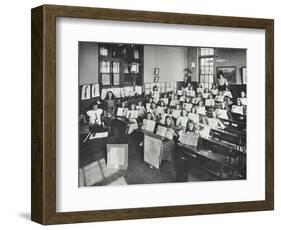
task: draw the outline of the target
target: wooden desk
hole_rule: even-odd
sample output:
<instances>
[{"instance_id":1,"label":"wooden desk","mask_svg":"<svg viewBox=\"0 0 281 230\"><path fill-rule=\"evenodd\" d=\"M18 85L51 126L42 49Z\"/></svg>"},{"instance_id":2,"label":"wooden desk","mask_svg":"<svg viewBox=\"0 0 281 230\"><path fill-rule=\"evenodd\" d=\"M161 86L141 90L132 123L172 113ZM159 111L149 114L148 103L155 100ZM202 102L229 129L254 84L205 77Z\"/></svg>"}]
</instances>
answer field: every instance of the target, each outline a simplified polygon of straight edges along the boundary
<instances>
[{"instance_id":1,"label":"wooden desk","mask_svg":"<svg viewBox=\"0 0 281 230\"><path fill-rule=\"evenodd\" d=\"M247 116L245 115L243 115L231 112L232 117L234 121L241 122L246 122L247 120Z\"/></svg>"},{"instance_id":2,"label":"wooden desk","mask_svg":"<svg viewBox=\"0 0 281 230\"><path fill-rule=\"evenodd\" d=\"M212 134L214 139L220 140L221 143L224 144L232 145L232 156L230 160L234 161L232 165L238 170L243 178L247 177L246 176L246 136L240 135L238 135L234 133L230 133L224 130L212 130Z\"/></svg>"},{"instance_id":3,"label":"wooden desk","mask_svg":"<svg viewBox=\"0 0 281 230\"><path fill-rule=\"evenodd\" d=\"M231 162L233 150L233 146L228 144L224 143L208 138L208 139L202 137L202 141L200 145L196 147L182 144L180 143L177 144L178 150L178 154L177 158L180 157L191 159L193 163L193 167L197 167L212 174L221 179L222 179L223 172L227 171L231 171L231 177L233 174L233 168ZM215 170L212 169L212 167L208 168L203 166L208 164L210 161L214 166Z\"/></svg>"},{"instance_id":4,"label":"wooden desk","mask_svg":"<svg viewBox=\"0 0 281 230\"><path fill-rule=\"evenodd\" d=\"M237 133L230 132L226 130L216 129L212 129L211 132L211 136L216 139L235 145L236 148L246 146L246 136L237 134Z\"/></svg>"},{"instance_id":5,"label":"wooden desk","mask_svg":"<svg viewBox=\"0 0 281 230\"><path fill-rule=\"evenodd\" d=\"M128 134L128 129L130 124L133 124L128 119L122 118L117 118L112 120L110 125L111 127L110 131L111 129L112 136L123 136Z\"/></svg>"},{"instance_id":6,"label":"wooden desk","mask_svg":"<svg viewBox=\"0 0 281 230\"><path fill-rule=\"evenodd\" d=\"M246 136L246 123L244 122L231 120L225 119L220 119L222 122L231 133L232 131L239 134L239 135L241 134Z\"/></svg>"},{"instance_id":7,"label":"wooden desk","mask_svg":"<svg viewBox=\"0 0 281 230\"><path fill-rule=\"evenodd\" d=\"M166 139L159 135L146 131L142 131L144 134L144 161L151 165L155 168L159 169L163 160L173 161L174 157L175 144L174 141Z\"/></svg>"}]
</instances>

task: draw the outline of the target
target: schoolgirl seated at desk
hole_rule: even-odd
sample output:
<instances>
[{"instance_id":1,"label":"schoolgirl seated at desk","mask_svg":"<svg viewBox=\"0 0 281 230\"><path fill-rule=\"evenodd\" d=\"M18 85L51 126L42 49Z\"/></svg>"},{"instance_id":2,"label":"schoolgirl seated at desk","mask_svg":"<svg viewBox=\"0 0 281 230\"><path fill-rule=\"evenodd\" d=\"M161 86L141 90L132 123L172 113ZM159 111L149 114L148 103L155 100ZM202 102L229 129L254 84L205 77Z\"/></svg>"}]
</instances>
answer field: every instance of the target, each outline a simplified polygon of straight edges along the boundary
<instances>
[{"instance_id":1,"label":"schoolgirl seated at desk","mask_svg":"<svg viewBox=\"0 0 281 230\"><path fill-rule=\"evenodd\" d=\"M145 131L154 132L156 122L155 124L155 122L151 113L152 112L147 112L145 116L145 120L144 118L141 126L141 129Z\"/></svg>"},{"instance_id":2,"label":"schoolgirl seated at desk","mask_svg":"<svg viewBox=\"0 0 281 230\"><path fill-rule=\"evenodd\" d=\"M174 109L172 109L172 116L175 120L179 118L181 113L181 109L179 104L178 103Z\"/></svg>"},{"instance_id":3,"label":"schoolgirl seated at desk","mask_svg":"<svg viewBox=\"0 0 281 230\"><path fill-rule=\"evenodd\" d=\"M203 120L203 124L207 125L212 129L224 129L225 127L223 123L222 123L220 119L217 118L216 111L212 109L211 108L208 112L208 117L205 117Z\"/></svg>"},{"instance_id":4,"label":"schoolgirl seated at desk","mask_svg":"<svg viewBox=\"0 0 281 230\"><path fill-rule=\"evenodd\" d=\"M187 123L186 129L184 130L179 131L178 136L179 137L178 140L180 143L190 146L194 146L195 148L198 144L199 140L199 128L198 124L195 123L191 120L190 119Z\"/></svg>"},{"instance_id":5,"label":"schoolgirl seated at desk","mask_svg":"<svg viewBox=\"0 0 281 230\"><path fill-rule=\"evenodd\" d=\"M152 101L153 103L153 99L154 98L150 97L149 96L148 101L145 105L146 110L149 110L151 106Z\"/></svg>"},{"instance_id":6,"label":"schoolgirl seated at desk","mask_svg":"<svg viewBox=\"0 0 281 230\"><path fill-rule=\"evenodd\" d=\"M232 94L228 87L225 87L225 91L223 93L224 96L227 97L232 98Z\"/></svg>"},{"instance_id":7,"label":"schoolgirl seated at desk","mask_svg":"<svg viewBox=\"0 0 281 230\"><path fill-rule=\"evenodd\" d=\"M127 109L127 103L126 101L122 101L121 104L121 106L117 108L117 117L122 118L126 118L127 113L129 109L128 107Z\"/></svg>"},{"instance_id":8,"label":"schoolgirl seated at desk","mask_svg":"<svg viewBox=\"0 0 281 230\"><path fill-rule=\"evenodd\" d=\"M198 114L201 115L206 115L206 110L203 100L202 99L198 102L198 106L196 108Z\"/></svg>"},{"instance_id":9,"label":"schoolgirl seated at desk","mask_svg":"<svg viewBox=\"0 0 281 230\"><path fill-rule=\"evenodd\" d=\"M207 88L205 88L204 91L203 95L203 99L205 99L209 98L209 97L211 94L209 89Z\"/></svg>"},{"instance_id":10,"label":"schoolgirl seated at desk","mask_svg":"<svg viewBox=\"0 0 281 230\"><path fill-rule=\"evenodd\" d=\"M197 105L198 103L201 99L201 97L194 97L194 99L193 97L191 101L193 105Z\"/></svg>"},{"instance_id":11,"label":"schoolgirl seated at desk","mask_svg":"<svg viewBox=\"0 0 281 230\"><path fill-rule=\"evenodd\" d=\"M179 95L179 102L184 102L186 98L186 93L184 90L183 93L180 97Z\"/></svg>"},{"instance_id":12,"label":"schoolgirl seated at desk","mask_svg":"<svg viewBox=\"0 0 281 230\"><path fill-rule=\"evenodd\" d=\"M191 110L188 115L188 119L192 120L194 123L199 123L199 118L200 120L199 114L197 114L196 107L194 106L192 106Z\"/></svg>"},{"instance_id":13,"label":"schoolgirl seated at desk","mask_svg":"<svg viewBox=\"0 0 281 230\"><path fill-rule=\"evenodd\" d=\"M206 100L205 98L205 106L208 107L214 107L215 105L215 99L213 99L213 97L210 93L209 96Z\"/></svg>"},{"instance_id":14,"label":"schoolgirl seated at desk","mask_svg":"<svg viewBox=\"0 0 281 230\"><path fill-rule=\"evenodd\" d=\"M185 131L186 132L199 133L199 129L197 128L200 126L196 125L196 123L192 120L188 120Z\"/></svg>"},{"instance_id":15,"label":"schoolgirl seated at desk","mask_svg":"<svg viewBox=\"0 0 281 230\"><path fill-rule=\"evenodd\" d=\"M241 95L240 99L241 103L243 106L247 106L247 100L246 95L244 91L241 91Z\"/></svg>"},{"instance_id":16,"label":"schoolgirl seated at desk","mask_svg":"<svg viewBox=\"0 0 281 230\"><path fill-rule=\"evenodd\" d=\"M217 118L221 119L232 120L232 116L229 110L228 106L226 102L222 102L220 106L220 108L218 108L215 110L217 117Z\"/></svg>"},{"instance_id":17,"label":"schoolgirl seated at desk","mask_svg":"<svg viewBox=\"0 0 281 230\"><path fill-rule=\"evenodd\" d=\"M192 86L191 85L189 86L185 89L186 93L186 96L193 97L197 96L196 95L196 94Z\"/></svg>"},{"instance_id":18,"label":"schoolgirl seated at desk","mask_svg":"<svg viewBox=\"0 0 281 230\"><path fill-rule=\"evenodd\" d=\"M158 125L156 129L156 134L160 135L161 136L167 138L165 139L173 140L176 135L175 130L175 126L173 120L171 116L166 116L165 120L165 124L163 125Z\"/></svg>"},{"instance_id":19,"label":"schoolgirl seated at desk","mask_svg":"<svg viewBox=\"0 0 281 230\"><path fill-rule=\"evenodd\" d=\"M156 120L158 116L157 107L155 102L153 102L150 104L150 108L147 109L147 112L150 112L152 115L154 120Z\"/></svg>"},{"instance_id":20,"label":"schoolgirl seated at desk","mask_svg":"<svg viewBox=\"0 0 281 230\"><path fill-rule=\"evenodd\" d=\"M137 119L138 115L138 111L136 107L135 103L131 103L130 106L129 110L127 111L126 118L130 120L134 120Z\"/></svg>"},{"instance_id":21,"label":"schoolgirl seated at desk","mask_svg":"<svg viewBox=\"0 0 281 230\"><path fill-rule=\"evenodd\" d=\"M143 117L145 114L146 110L144 106L143 105L142 100L139 100L137 104L136 108L138 111L138 115L139 117Z\"/></svg>"},{"instance_id":22,"label":"schoolgirl seated at desk","mask_svg":"<svg viewBox=\"0 0 281 230\"><path fill-rule=\"evenodd\" d=\"M188 118L188 114L186 110L184 109L182 110L181 111L181 116L177 119L176 123L176 127L180 129L185 129L185 128L187 124Z\"/></svg>"},{"instance_id":23,"label":"schoolgirl seated at desk","mask_svg":"<svg viewBox=\"0 0 281 230\"><path fill-rule=\"evenodd\" d=\"M153 90L151 94L151 96L153 100L153 102L158 103L160 97L160 93L157 86L155 85L153 88Z\"/></svg>"},{"instance_id":24,"label":"schoolgirl seated at desk","mask_svg":"<svg viewBox=\"0 0 281 230\"><path fill-rule=\"evenodd\" d=\"M241 98L237 98L237 105L232 105L231 112L233 113L242 115L246 115L246 106L243 106L241 102Z\"/></svg>"},{"instance_id":25,"label":"schoolgirl seated at desk","mask_svg":"<svg viewBox=\"0 0 281 230\"><path fill-rule=\"evenodd\" d=\"M224 102L224 95L223 91L219 91L219 94L215 97L215 101L220 103L223 102Z\"/></svg>"},{"instance_id":26,"label":"schoolgirl seated at desk","mask_svg":"<svg viewBox=\"0 0 281 230\"><path fill-rule=\"evenodd\" d=\"M233 96L232 98L232 94L227 86L226 88L225 86L225 91L223 93L224 97L224 101L226 101L227 105L231 105L233 103L232 100Z\"/></svg>"},{"instance_id":27,"label":"schoolgirl seated at desk","mask_svg":"<svg viewBox=\"0 0 281 230\"><path fill-rule=\"evenodd\" d=\"M173 106L171 107L175 106L180 103L178 99L178 96L174 94L172 94L169 106Z\"/></svg>"},{"instance_id":28,"label":"schoolgirl seated at desk","mask_svg":"<svg viewBox=\"0 0 281 230\"><path fill-rule=\"evenodd\" d=\"M185 103L182 104L184 105L182 105L185 110L187 110L187 112L191 112L190 111L193 105L191 102L191 99L188 97L186 97L186 99Z\"/></svg>"},{"instance_id":29,"label":"schoolgirl seated at desk","mask_svg":"<svg viewBox=\"0 0 281 230\"><path fill-rule=\"evenodd\" d=\"M197 89L197 94L202 93L203 94L204 93L204 89L202 84L199 84L198 88Z\"/></svg>"},{"instance_id":30,"label":"schoolgirl seated at desk","mask_svg":"<svg viewBox=\"0 0 281 230\"><path fill-rule=\"evenodd\" d=\"M160 124L165 124L165 120L166 116L171 116L172 112L172 108L171 107L167 107L164 112L165 113L159 114L159 119L158 119Z\"/></svg>"},{"instance_id":31,"label":"schoolgirl seated at desk","mask_svg":"<svg viewBox=\"0 0 281 230\"><path fill-rule=\"evenodd\" d=\"M97 102L94 102L92 106L92 109L87 111L86 114L88 116L89 120L89 130L93 133L99 132L103 130L102 118L103 110L99 108Z\"/></svg>"},{"instance_id":32,"label":"schoolgirl seated at desk","mask_svg":"<svg viewBox=\"0 0 281 230\"><path fill-rule=\"evenodd\" d=\"M127 118L129 122L128 127L127 134L131 134L134 130L138 129L138 121L137 123L138 115L138 109L137 111L135 103L131 103L129 110L127 111L126 118Z\"/></svg>"},{"instance_id":33,"label":"schoolgirl seated at desk","mask_svg":"<svg viewBox=\"0 0 281 230\"><path fill-rule=\"evenodd\" d=\"M213 96L219 95L218 94L218 89L216 84L214 83L213 82L212 87L210 91Z\"/></svg>"},{"instance_id":34,"label":"schoolgirl seated at desk","mask_svg":"<svg viewBox=\"0 0 281 230\"><path fill-rule=\"evenodd\" d=\"M157 107L157 111L158 115L164 113L167 107L166 106L163 100L161 99L160 98L159 105Z\"/></svg>"},{"instance_id":35,"label":"schoolgirl seated at desk","mask_svg":"<svg viewBox=\"0 0 281 230\"><path fill-rule=\"evenodd\" d=\"M160 98L160 102L161 100L164 101L165 106L168 106L169 102L169 99L166 93L164 93L162 98Z\"/></svg>"}]
</instances>

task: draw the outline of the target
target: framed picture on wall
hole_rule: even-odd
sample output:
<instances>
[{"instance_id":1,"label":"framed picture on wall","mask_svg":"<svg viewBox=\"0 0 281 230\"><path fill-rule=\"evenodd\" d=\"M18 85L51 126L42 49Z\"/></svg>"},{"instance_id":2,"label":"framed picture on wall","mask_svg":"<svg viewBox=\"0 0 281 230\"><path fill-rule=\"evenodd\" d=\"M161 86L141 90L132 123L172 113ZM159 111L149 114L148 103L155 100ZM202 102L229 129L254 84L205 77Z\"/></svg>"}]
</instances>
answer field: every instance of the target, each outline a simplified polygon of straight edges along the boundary
<instances>
[{"instance_id":1,"label":"framed picture on wall","mask_svg":"<svg viewBox=\"0 0 281 230\"><path fill-rule=\"evenodd\" d=\"M232 83L236 84L236 66L219 66L216 68L216 72L218 76L221 72L222 73L224 78L230 83Z\"/></svg>"},{"instance_id":2,"label":"framed picture on wall","mask_svg":"<svg viewBox=\"0 0 281 230\"><path fill-rule=\"evenodd\" d=\"M123 10L51 5L45 5L32 9L32 188L31 219L42 224L54 224L191 215L267 210L272 210L274 206L274 105L273 46L273 20L263 19ZM220 89L213 88L203 101L197 102L201 92L209 92L213 85L216 73L221 72L229 83L236 83L236 66L248 68L247 85L236 85L237 94L230 96ZM182 88L184 70L189 66L188 60L194 61L196 70L191 78L202 88L200 92L190 87ZM216 66L216 52L231 59L231 66ZM224 97L230 98L229 113L223 107ZM89 82L100 82L91 94L91 85L78 85ZM198 112L206 115L207 122L203 124L199 118ZM158 133L162 126L169 131L169 136ZM152 36L141 36L150 33L151 29L162 31ZM156 81L160 70L154 66L161 66L161 82ZM158 85L159 91L152 92L153 85ZM218 112L214 120L214 111ZM153 124L149 130L147 124Z\"/></svg>"},{"instance_id":3,"label":"framed picture on wall","mask_svg":"<svg viewBox=\"0 0 281 230\"><path fill-rule=\"evenodd\" d=\"M154 76L154 83L157 83L159 80L159 76Z\"/></svg>"},{"instance_id":4,"label":"framed picture on wall","mask_svg":"<svg viewBox=\"0 0 281 230\"><path fill-rule=\"evenodd\" d=\"M241 70L241 79L242 77L241 81L242 79L242 84L247 84L247 68L246 67L242 67Z\"/></svg>"},{"instance_id":5,"label":"framed picture on wall","mask_svg":"<svg viewBox=\"0 0 281 230\"><path fill-rule=\"evenodd\" d=\"M159 75L160 71L160 68L154 68L154 75Z\"/></svg>"}]
</instances>

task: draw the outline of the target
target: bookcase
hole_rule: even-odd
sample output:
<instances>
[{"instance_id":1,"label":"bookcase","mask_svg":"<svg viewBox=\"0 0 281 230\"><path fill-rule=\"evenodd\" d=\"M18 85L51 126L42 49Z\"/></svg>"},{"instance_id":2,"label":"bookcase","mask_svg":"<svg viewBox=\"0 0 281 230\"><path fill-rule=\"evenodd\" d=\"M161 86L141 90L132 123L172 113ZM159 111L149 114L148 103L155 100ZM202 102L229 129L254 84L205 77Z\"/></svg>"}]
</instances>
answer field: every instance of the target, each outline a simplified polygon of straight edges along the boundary
<instances>
[{"instance_id":1,"label":"bookcase","mask_svg":"<svg viewBox=\"0 0 281 230\"><path fill-rule=\"evenodd\" d=\"M121 87L128 86L143 86L143 45L128 44L124 44L100 43L99 46L98 63L99 83L102 89L103 88Z\"/></svg>"}]
</instances>

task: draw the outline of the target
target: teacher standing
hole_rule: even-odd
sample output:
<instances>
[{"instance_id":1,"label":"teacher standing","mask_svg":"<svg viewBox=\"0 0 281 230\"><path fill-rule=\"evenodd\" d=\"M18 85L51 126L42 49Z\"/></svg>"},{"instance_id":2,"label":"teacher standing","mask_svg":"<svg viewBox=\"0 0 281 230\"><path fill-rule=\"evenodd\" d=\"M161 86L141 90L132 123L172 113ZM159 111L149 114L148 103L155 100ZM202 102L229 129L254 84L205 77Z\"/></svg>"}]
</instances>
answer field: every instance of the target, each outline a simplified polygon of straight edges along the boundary
<instances>
[{"instance_id":1,"label":"teacher standing","mask_svg":"<svg viewBox=\"0 0 281 230\"><path fill-rule=\"evenodd\" d=\"M226 87L228 86L228 82L224 77L224 75L222 71L220 71L219 70L217 79L218 85L218 90L221 91L225 91Z\"/></svg>"}]
</instances>

